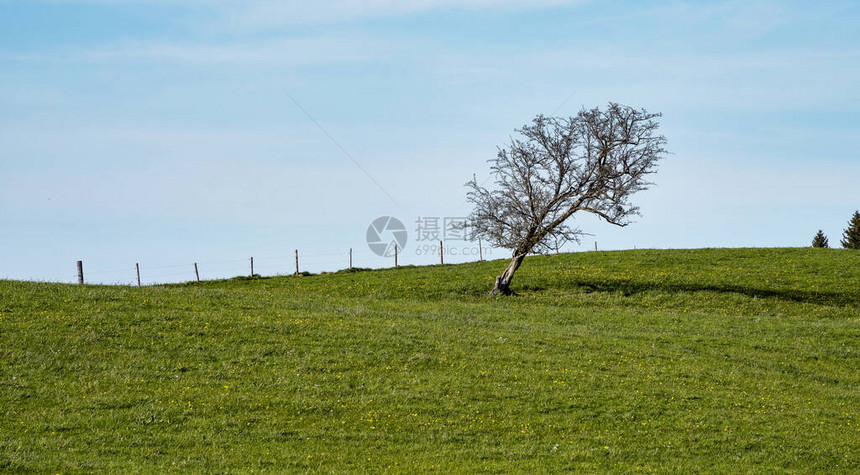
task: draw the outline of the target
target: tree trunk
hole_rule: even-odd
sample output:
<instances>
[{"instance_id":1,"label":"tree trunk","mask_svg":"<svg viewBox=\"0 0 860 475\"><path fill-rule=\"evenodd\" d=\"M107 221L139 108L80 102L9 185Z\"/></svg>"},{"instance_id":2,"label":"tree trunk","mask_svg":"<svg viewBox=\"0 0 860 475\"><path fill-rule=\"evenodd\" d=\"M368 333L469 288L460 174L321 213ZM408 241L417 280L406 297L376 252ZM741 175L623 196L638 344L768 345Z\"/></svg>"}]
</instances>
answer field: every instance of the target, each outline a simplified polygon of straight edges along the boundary
<instances>
[{"instance_id":1,"label":"tree trunk","mask_svg":"<svg viewBox=\"0 0 860 475\"><path fill-rule=\"evenodd\" d=\"M513 278L514 274L520 266L526 254L522 253L523 254L515 254L504 273L496 278L495 285L491 293L493 295L512 295L513 293L510 289L510 284Z\"/></svg>"}]
</instances>

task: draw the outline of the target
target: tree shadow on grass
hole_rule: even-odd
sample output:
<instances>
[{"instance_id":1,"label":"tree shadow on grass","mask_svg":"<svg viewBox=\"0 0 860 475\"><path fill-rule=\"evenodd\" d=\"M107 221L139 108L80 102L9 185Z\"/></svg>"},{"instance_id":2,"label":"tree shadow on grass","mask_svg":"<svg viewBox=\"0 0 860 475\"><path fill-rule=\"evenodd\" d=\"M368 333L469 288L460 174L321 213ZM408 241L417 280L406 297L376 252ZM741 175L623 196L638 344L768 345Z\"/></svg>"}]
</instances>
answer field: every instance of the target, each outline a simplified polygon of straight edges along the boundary
<instances>
[{"instance_id":1,"label":"tree shadow on grass","mask_svg":"<svg viewBox=\"0 0 860 475\"><path fill-rule=\"evenodd\" d=\"M860 295L834 292L817 292L798 289L764 289L741 285L723 284L671 283L635 282L618 279L606 281L599 281L577 280L563 283L562 289L587 293L599 292L612 293L619 293L625 296L631 296L648 292L684 293L707 292L741 295L751 298L762 299L774 299L788 302L835 306L855 306L860 304ZM524 290L540 291L546 288L531 286L523 286Z\"/></svg>"}]
</instances>

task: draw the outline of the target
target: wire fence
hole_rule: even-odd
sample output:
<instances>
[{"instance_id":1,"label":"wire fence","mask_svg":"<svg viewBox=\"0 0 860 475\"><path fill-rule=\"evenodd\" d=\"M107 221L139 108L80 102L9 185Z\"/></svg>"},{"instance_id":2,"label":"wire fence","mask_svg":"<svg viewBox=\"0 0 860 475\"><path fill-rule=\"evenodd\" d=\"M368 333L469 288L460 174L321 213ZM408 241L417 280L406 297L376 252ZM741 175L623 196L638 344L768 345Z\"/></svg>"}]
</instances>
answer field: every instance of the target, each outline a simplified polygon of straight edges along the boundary
<instances>
[{"instance_id":1,"label":"wire fence","mask_svg":"<svg viewBox=\"0 0 860 475\"><path fill-rule=\"evenodd\" d=\"M240 276L281 276L298 274L330 272L353 268L380 268L401 266L472 262L502 256L498 249L486 247L480 242L468 242L460 241L455 244L440 241L416 246L405 253L395 245L380 256L366 247L345 248L323 252L303 252L297 249L292 254L203 261L152 265L145 262L136 262L124 267L112 266L107 269L96 268L90 269L85 261L78 261L77 275L72 274L67 282L122 285L150 285L224 279Z\"/></svg>"}]
</instances>

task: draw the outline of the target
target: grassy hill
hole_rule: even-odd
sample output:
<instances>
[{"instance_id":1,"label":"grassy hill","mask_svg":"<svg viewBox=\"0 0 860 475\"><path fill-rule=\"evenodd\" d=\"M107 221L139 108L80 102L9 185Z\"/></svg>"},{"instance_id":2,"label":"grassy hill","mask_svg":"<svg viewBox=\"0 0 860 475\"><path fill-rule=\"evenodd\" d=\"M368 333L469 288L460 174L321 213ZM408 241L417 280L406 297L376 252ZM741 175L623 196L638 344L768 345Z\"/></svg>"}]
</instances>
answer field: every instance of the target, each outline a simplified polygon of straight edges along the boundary
<instances>
[{"instance_id":1,"label":"grassy hill","mask_svg":"<svg viewBox=\"0 0 860 475\"><path fill-rule=\"evenodd\" d=\"M513 282L518 298L490 298L486 294L505 262L405 268L299 277L244 279L141 288L0 281L0 470L44 471L328 471L456 472L483 470L524 472L591 471L801 471L858 472L860 459L860 253L825 249L694 250L601 252L529 257Z\"/></svg>"}]
</instances>

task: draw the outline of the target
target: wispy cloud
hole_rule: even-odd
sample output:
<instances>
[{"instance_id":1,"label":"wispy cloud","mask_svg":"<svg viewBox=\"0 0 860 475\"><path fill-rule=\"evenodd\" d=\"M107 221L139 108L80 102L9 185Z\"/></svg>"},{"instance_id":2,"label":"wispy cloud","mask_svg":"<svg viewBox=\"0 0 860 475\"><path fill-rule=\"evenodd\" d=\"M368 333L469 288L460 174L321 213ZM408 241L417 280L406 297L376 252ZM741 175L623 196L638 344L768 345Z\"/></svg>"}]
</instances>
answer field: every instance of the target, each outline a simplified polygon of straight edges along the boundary
<instances>
[{"instance_id":1,"label":"wispy cloud","mask_svg":"<svg viewBox=\"0 0 860 475\"><path fill-rule=\"evenodd\" d=\"M214 14L223 27L239 29L254 29L303 24L302 25L361 20L384 17L388 18L427 11L448 9L457 10L507 9L514 10L528 10L565 5L585 3L590 0L534 0L527 2L516 0L378 0L328 0L311 2L299 0L119 0L41 0L45 3L65 4L136 5L147 5L173 8L202 10Z\"/></svg>"},{"instance_id":2,"label":"wispy cloud","mask_svg":"<svg viewBox=\"0 0 860 475\"><path fill-rule=\"evenodd\" d=\"M368 57L370 39L323 37L262 40L224 44L204 44L169 42L131 43L110 46L81 52L81 58L97 61L134 60L156 60L201 63L258 63L281 64L321 64L342 61L356 61Z\"/></svg>"},{"instance_id":3,"label":"wispy cloud","mask_svg":"<svg viewBox=\"0 0 860 475\"><path fill-rule=\"evenodd\" d=\"M541 52L500 50L485 53L479 57L471 54L437 56L435 66L436 73L454 83L504 82L513 85L530 80L537 70L546 82L563 83L566 77L584 96L590 91L604 91L604 96L625 100L618 95L638 95L665 106L682 105L686 107L790 109L808 107L857 107L857 99L851 92L860 73L860 49L847 49L843 51L807 49L747 51L702 55L695 52L635 51L619 46L608 46L596 48L551 48Z\"/></svg>"},{"instance_id":4,"label":"wispy cloud","mask_svg":"<svg viewBox=\"0 0 860 475\"><path fill-rule=\"evenodd\" d=\"M257 0L252 2L224 2L221 6L230 16L246 26L261 27L288 24L347 21L381 17L392 17L433 10L450 9L465 10L497 9L502 8L524 10L583 2L574 0L540 0L525 2L514 0L472 0L466 2L455 0L370 0L359 2L352 0L334 0L321 2Z\"/></svg>"},{"instance_id":5,"label":"wispy cloud","mask_svg":"<svg viewBox=\"0 0 860 475\"><path fill-rule=\"evenodd\" d=\"M298 38L275 38L248 40L237 40L218 44L181 41L148 40L120 42L97 46L57 48L32 52L0 52L0 61L39 61L69 63L85 62L90 63L132 61L174 62L196 64L228 64L233 63L283 65L308 65L365 60L384 46L368 37L349 36L317 36Z\"/></svg>"}]
</instances>

